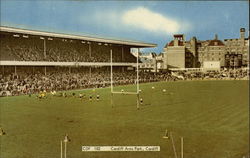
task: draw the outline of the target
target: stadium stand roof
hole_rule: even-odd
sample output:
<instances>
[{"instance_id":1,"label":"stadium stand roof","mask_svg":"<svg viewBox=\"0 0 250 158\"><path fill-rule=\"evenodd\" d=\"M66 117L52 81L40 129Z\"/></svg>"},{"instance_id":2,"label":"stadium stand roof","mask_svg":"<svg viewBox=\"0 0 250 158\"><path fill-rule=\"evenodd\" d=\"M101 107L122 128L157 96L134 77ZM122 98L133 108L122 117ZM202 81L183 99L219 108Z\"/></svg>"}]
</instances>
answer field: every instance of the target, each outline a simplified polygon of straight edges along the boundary
<instances>
[{"instance_id":1,"label":"stadium stand roof","mask_svg":"<svg viewBox=\"0 0 250 158\"><path fill-rule=\"evenodd\" d=\"M156 44L148 43L137 41L127 40L115 39L99 37L95 37L80 35L73 35L61 33L49 32L40 31L34 30L30 30L17 28L2 26L0 26L0 30L1 32L5 32L21 34L39 36L44 36L58 38L71 39L87 41L94 42L98 42L111 44L115 44L131 46L138 48L155 47L158 45Z\"/></svg>"}]
</instances>

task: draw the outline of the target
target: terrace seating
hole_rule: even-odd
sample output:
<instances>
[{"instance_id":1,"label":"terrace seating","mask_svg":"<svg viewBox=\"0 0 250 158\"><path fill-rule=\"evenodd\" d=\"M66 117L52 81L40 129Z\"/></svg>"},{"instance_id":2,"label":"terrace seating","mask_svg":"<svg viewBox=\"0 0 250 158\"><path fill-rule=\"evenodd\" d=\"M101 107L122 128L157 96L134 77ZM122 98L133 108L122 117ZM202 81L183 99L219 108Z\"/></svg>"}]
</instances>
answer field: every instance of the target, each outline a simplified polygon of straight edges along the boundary
<instances>
[{"instance_id":1,"label":"terrace seating","mask_svg":"<svg viewBox=\"0 0 250 158\"><path fill-rule=\"evenodd\" d=\"M100 71L93 72L91 75L86 71L80 72L71 73L67 73L64 71L52 72L45 75L41 73L32 74L32 73L27 71L25 72L21 72L17 75L13 74L14 73L9 74L1 75L0 86L0 91L9 91L13 95L17 95L33 93L37 93L44 90L48 91L57 90L55 91L61 90L82 89L82 88L105 87L110 85L110 72ZM136 77L136 72L116 72L113 77L114 85L134 84ZM141 73L140 82L151 82L158 81L166 79L167 75L161 75L163 76L158 75L156 76L151 73L146 73L148 74Z\"/></svg>"},{"instance_id":2,"label":"terrace seating","mask_svg":"<svg viewBox=\"0 0 250 158\"><path fill-rule=\"evenodd\" d=\"M46 40L46 48L44 51L44 40L37 38L27 38L8 36L1 35L1 60L29 61L41 61L64 62L110 62L110 47L104 45L100 45L93 43L91 45L91 54L89 48L89 44L85 43L81 43L80 41L66 40L57 39L51 40ZM118 47L113 47L113 62L136 62L135 57L130 53L126 53L122 59L121 49Z\"/></svg>"}]
</instances>

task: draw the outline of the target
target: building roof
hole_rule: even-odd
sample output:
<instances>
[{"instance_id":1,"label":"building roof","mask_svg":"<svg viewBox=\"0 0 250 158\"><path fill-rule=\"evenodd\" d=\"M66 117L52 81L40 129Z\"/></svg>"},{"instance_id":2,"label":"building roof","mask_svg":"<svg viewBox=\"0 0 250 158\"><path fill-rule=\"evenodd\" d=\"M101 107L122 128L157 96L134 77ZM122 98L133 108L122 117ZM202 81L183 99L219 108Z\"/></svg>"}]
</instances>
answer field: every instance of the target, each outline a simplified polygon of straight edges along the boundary
<instances>
[{"instance_id":1,"label":"building roof","mask_svg":"<svg viewBox=\"0 0 250 158\"><path fill-rule=\"evenodd\" d=\"M167 44L168 45L164 47L166 48L168 46L174 46L174 41L172 40L171 42ZM178 46L184 46L184 45L183 41L178 41Z\"/></svg>"},{"instance_id":2,"label":"building roof","mask_svg":"<svg viewBox=\"0 0 250 158\"><path fill-rule=\"evenodd\" d=\"M224 39L224 41L233 41L242 40L239 38L235 38L231 39ZM249 37L244 38L244 40L249 40L250 39L250 35Z\"/></svg>"},{"instance_id":3,"label":"building roof","mask_svg":"<svg viewBox=\"0 0 250 158\"><path fill-rule=\"evenodd\" d=\"M183 34L175 34L172 36L177 37L183 37L185 35Z\"/></svg>"},{"instance_id":4,"label":"building roof","mask_svg":"<svg viewBox=\"0 0 250 158\"><path fill-rule=\"evenodd\" d=\"M221 40L213 39L215 40L210 40L208 46L224 46L224 44Z\"/></svg>"},{"instance_id":5,"label":"building roof","mask_svg":"<svg viewBox=\"0 0 250 158\"><path fill-rule=\"evenodd\" d=\"M139 41L125 40L117 39L105 38L101 37L97 37L82 35L75 35L59 33L52 32L48 32L33 30L22 29L18 28L14 28L10 27L0 26L0 30L1 32L5 32L21 34L39 36L44 36L58 38L62 38L80 40L96 42L100 42L112 44L116 44L123 45L132 46L136 48L155 47L157 46L157 44L141 42Z\"/></svg>"}]
</instances>

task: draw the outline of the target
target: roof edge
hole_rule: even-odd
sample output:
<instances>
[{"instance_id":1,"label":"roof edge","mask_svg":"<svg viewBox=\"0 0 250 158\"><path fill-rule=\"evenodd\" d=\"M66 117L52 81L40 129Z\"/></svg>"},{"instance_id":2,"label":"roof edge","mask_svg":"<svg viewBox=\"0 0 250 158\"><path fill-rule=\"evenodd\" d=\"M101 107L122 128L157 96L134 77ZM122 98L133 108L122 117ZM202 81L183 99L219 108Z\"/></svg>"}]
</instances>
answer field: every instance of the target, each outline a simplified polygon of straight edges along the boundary
<instances>
[{"instance_id":1,"label":"roof edge","mask_svg":"<svg viewBox=\"0 0 250 158\"><path fill-rule=\"evenodd\" d=\"M18 33L31 35L44 36L59 38L62 38L82 40L96 42L108 43L113 44L118 44L130 46L134 46L137 48L143 47L144 48L156 47L157 45L157 44L141 42L139 41L126 40L110 39L112 38L97 37L81 35L71 34L73 35L63 33L49 32L34 30L23 29L17 28L12 27L0 26L0 31L5 32Z\"/></svg>"}]
</instances>

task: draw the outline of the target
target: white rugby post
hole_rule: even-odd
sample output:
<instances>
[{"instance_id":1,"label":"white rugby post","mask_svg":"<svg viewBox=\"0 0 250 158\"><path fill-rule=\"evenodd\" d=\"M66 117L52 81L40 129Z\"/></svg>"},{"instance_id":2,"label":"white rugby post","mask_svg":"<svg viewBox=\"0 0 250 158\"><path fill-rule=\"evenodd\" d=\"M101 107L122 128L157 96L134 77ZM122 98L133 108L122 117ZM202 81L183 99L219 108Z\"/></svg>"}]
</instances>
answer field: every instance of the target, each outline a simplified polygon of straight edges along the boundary
<instances>
[{"instance_id":1,"label":"white rugby post","mask_svg":"<svg viewBox=\"0 0 250 158\"><path fill-rule=\"evenodd\" d=\"M136 82L137 80L136 84L137 82L137 109L139 109L139 98L140 100L139 95L139 49L138 47L137 58L137 77Z\"/></svg>"},{"instance_id":2,"label":"white rugby post","mask_svg":"<svg viewBox=\"0 0 250 158\"><path fill-rule=\"evenodd\" d=\"M137 109L141 108L139 106L140 102L139 104L139 47L138 49L137 58L136 73L137 74L136 81L137 86L135 87L137 88L136 91L137 92L122 92L114 91L113 88L113 63L112 52L112 48L110 51L110 67L111 65L110 72L110 81L111 87L110 85L111 89L111 106L114 107L113 98L113 94L122 94L137 95Z\"/></svg>"}]
</instances>

